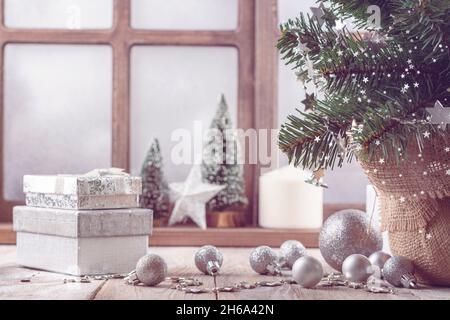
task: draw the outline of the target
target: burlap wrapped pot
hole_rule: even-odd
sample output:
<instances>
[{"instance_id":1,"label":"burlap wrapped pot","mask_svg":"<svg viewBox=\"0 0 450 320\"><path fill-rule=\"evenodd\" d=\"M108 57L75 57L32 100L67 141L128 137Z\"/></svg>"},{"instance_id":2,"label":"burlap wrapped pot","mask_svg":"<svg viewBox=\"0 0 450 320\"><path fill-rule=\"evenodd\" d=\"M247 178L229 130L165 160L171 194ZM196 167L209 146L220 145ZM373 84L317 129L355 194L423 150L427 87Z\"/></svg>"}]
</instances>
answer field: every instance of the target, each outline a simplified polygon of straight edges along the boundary
<instances>
[{"instance_id":1,"label":"burlap wrapped pot","mask_svg":"<svg viewBox=\"0 0 450 320\"><path fill-rule=\"evenodd\" d=\"M379 200L382 229L388 231L390 246L393 254L408 257L415 263L418 280L423 283L442 286L450 286L450 156L450 141L448 131L441 135L425 139L423 149L420 150L415 139L409 141L405 158L398 163L393 155L380 161L382 158L379 154L369 161L360 155L359 161L366 172L370 181L376 188Z\"/></svg>"}]
</instances>

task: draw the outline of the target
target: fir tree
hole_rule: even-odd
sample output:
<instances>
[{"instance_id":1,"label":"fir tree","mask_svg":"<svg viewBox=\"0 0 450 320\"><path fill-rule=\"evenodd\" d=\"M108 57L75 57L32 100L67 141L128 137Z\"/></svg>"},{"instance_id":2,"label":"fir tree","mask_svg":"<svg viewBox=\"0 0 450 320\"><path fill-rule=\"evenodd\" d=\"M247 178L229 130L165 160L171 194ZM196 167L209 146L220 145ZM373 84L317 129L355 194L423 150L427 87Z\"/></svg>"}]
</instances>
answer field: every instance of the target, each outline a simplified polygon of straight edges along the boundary
<instances>
[{"instance_id":1,"label":"fir tree","mask_svg":"<svg viewBox=\"0 0 450 320\"><path fill-rule=\"evenodd\" d=\"M232 128L232 123L224 95L222 94L219 106L210 126L203 152L202 174L204 182L221 185L226 185L226 188L214 197L208 204L208 209L218 211L230 208L236 208L246 206L247 200L245 193L245 186L243 176L243 166L241 162L239 142L234 130Z\"/></svg>"},{"instance_id":2,"label":"fir tree","mask_svg":"<svg viewBox=\"0 0 450 320\"><path fill-rule=\"evenodd\" d=\"M321 2L330 4L328 9L322 5L313 16L302 14L282 25L278 47L286 63L294 68L302 81L312 81L325 94L323 99L314 98L311 111L291 115L280 131L279 142L280 147L294 164L315 170L343 165L344 160L351 161L354 155L371 159L377 154L397 159L405 152L408 141L412 140L422 146L430 135L446 135L446 119L441 119L440 126L437 119L430 119L429 111L438 101L447 108L450 101L450 0L332 0ZM336 31L335 20L345 21L349 18L353 18L358 28L364 32L350 32L345 28ZM381 25L377 26L372 18L371 5L379 6Z\"/></svg>"},{"instance_id":3,"label":"fir tree","mask_svg":"<svg viewBox=\"0 0 450 320\"><path fill-rule=\"evenodd\" d=\"M161 154L159 141L155 138L148 151L142 167L141 174L143 186L143 190L141 198L141 207L151 209L153 210L154 218L160 218L169 215L169 189L168 184L164 176L163 167L163 160Z\"/></svg>"}]
</instances>

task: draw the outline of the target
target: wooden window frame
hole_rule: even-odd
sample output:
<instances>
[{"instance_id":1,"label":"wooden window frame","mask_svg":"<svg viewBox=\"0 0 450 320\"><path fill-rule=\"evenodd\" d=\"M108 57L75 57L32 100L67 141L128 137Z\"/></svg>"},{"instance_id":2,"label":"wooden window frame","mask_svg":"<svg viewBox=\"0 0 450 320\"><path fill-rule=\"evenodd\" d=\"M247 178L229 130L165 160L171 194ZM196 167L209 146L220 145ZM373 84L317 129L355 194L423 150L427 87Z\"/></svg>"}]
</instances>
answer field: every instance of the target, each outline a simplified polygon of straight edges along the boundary
<instances>
[{"instance_id":1,"label":"wooden window frame","mask_svg":"<svg viewBox=\"0 0 450 320\"><path fill-rule=\"evenodd\" d=\"M2 181L0 185L0 243L15 243L15 235L11 228L12 208L23 203L4 200L4 143L3 139L4 121L3 71L5 46L10 43L41 44L55 44L108 45L112 47L113 55L112 140L111 162L114 167L130 170L130 50L136 45L199 46L222 46L235 47L238 51L238 115L237 126L242 129L274 129L278 127L277 115L278 73L278 54L275 45L279 36L277 8L279 0L238 0L238 24L236 30L226 31L168 30L151 30L133 29L130 24L131 0L113 0L113 24L110 29L82 30L50 29L27 29L7 28L4 23L4 0L0 0L0 175ZM258 228L258 181L261 168L259 164L246 164L244 169L247 196L251 200L246 215L247 229L214 229L202 230L190 227L172 228L155 228L151 241L152 245L199 245L207 243L224 246L235 246L278 245L287 238L298 239L309 247L317 247L319 230L274 230ZM350 206L344 205L324 207L324 216L337 209Z\"/></svg>"},{"instance_id":2,"label":"wooden window frame","mask_svg":"<svg viewBox=\"0 0 450 320\"><path fill-rule=\"evenodd\" d=\"M261 127L255 114L255 67L254 63L255 51L255 13L256 7L261 7L262 2L270 3L274 1L238 0L238 24L236 29L231 31L152 30L132 29L130 22L131 0L113 0L113 24L110 29L82 30L48 29L27 29L7 28L4 23L4 0L0 0L0 73L0 131L3 132L3 78L4 48L10 43L51 44L88 44L107 45L111 46L113 53L113 86L112 109L112 144L111 165L129 171L130 167L130 52L132 47L136 45L222 46L235 47L238 51L238 117L237 124L239 128L245 129ZM2 180L0 187L0 221L12 221L12 207L21 204L16 201L8 201L3 198L4 192L3 174L4 166L4 144L2 135L0 146L0 176ZM245 165L245 178L247 194L250 200L257 194L255 189L256 169L254 165ZM247 214L247 224L256 224L256 214ZM271 117L266 112L262 118L262 125ZM251 205L248 212L254 212ZM270 113L277 113L272 108ZM250 204L256 203L253 199Z\"/></svg>"}]
</instances>

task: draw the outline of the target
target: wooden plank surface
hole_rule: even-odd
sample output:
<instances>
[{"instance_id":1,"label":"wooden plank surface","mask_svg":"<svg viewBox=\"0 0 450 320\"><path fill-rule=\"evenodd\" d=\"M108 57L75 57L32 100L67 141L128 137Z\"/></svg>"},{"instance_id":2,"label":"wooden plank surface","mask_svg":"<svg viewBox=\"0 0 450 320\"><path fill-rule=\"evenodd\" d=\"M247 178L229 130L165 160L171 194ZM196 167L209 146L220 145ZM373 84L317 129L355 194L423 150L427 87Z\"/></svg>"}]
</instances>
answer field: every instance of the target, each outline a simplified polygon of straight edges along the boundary
<instances>
[{"instance_id":1,"label":"wooden plank surface","mask_svg":"<svg viewBox=\"0 0 450 320\"><path fill-rule=\"evenodd\" d=\"M15 246L0 246L0 299L146 299L175 299L179 300L204 299L215 299L212 293L196 295L170 289L170 283L165 282L156 287L132 286L125 284L123 280L92 281L91 283L70 283L64 284L64 278L72 278L68 276L22 268L15 265ZM232 293L219 293L219 300L250 300L291 299L295 300L326 299L374 300L379 299L393 300L402 299L450 299L450 288L422 288L418 290L396 289L394 294L374 294L359 290L340 287L336 288L325 288L305 289L295 284L272 288L260 288ZM224 255L224 263L221 274L218 278L218 286L230 285L242 281L267 281L280 279L280 277L262 276L253 272L249 266L248 259L251 248L221 248ZM202 281L205 287L213 288L213 277L202 275L196 270L193 259L196 247L151 247L149 251L161 255L169 265L169 276L192 276ZM320 254L317 249L313 249L308 252L315 257L320 258ZM31 277L31 281L25 284L19 280ZM331 268L324 264L325 271L330 272ZM287 278L291 275L286 271L282 276Z\"/></svg>"},{"instance_id":2,"label":"wooden plank surface","mask_svg":"<svg viewBox=\"0 0 450 320\"><path fill-rule=\"evenodd\" d=\"M76 279L70 276L25 268L20 267L15 264L16 251L14 246L0 246L0 300L14 299L36 300L34 299L55 300L63 300L67 299L74 300L84 300L93 299L105 281L94 281L90 283L64 283L64 279ZM29 278L30 282L23 282L21 281Z\"/></svg>"}]
</instances>

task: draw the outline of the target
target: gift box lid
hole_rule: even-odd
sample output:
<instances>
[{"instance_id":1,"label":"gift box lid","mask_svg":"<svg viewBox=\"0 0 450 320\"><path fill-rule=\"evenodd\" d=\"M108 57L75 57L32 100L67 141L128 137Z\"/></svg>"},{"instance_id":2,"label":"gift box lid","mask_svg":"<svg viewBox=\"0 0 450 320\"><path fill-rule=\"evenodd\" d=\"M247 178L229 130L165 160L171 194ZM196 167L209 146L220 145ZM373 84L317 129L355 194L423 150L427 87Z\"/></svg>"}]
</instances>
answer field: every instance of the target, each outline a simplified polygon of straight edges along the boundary
<instances>
[{"instance_id":1,"label":"gift box lid","mask_svg":"<svg viewBox=\"0 0 450 320\"><path fill-rule=\"evenodd\" d=\"M75 238L126 236L149 235L152 231L152 221L153 215L151 210L138 208L130 209L98 210L78 210L56 209L18 206L13 208L13 227L16 232L23 232L52 235Z\"/></svg>"},{"instance_id":2,"label":"gift box lid","mask_svg":"<svg viewBox=\"0 0 450 320\"><path fill-rule=\"evenodd\" d=\"M108 169L96 169L85 174L79 175L25 175L23 181L23 189L25 193L60 194L83 195L102 195L135 194L140 195L142 192L142 181L140 177L133 177L126 173L121 169L113 168Z\"/></svg>"}]
</instances>

